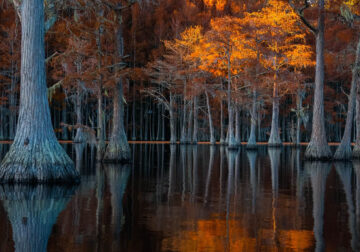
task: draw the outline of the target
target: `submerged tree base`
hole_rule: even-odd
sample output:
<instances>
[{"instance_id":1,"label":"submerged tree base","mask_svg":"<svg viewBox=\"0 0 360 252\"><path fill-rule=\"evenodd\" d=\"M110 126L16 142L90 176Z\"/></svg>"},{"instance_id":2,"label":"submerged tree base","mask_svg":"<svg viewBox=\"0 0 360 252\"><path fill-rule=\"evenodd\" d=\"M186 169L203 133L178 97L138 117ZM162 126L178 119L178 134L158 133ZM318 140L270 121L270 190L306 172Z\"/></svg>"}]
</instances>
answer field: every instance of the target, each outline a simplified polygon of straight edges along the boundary
<instances>
[{"instance_id":1,"label":"submerged tree base","mask_svg":"<svg viewBox=\"0 0 360 252\"><path fill-rule=\"evenodd\" d=\"M353 150L352 154L352 158L358 160L360 160L360 145L356 144Z\"/></svg>"},{"instance_id":2,"label":"submerged tree base","mask_svg":"<svg viewBox=\"0 0 360 252\"><path fill-rule=\"evenodd\" d=\"M327 161L332 159L332 154L330 149L328 145L327 144L321 145L317 145L313 144L310 142L306 149L305 154L305 159L310 160L320 160Z\"/></svg>"},{"instance_id":3,"label":"submerged tree base","mask_svg":"<svg viewBox=\"0 0 360 252\"><path fill-rule=\"evenodd\" d=\"M76 183L80 183L80 176L74 167L73 161L68 156L61 146L56 142L49 141L41 144L34 144L34 146L13 144L3 160L0 169L0 183Z\"/></svg>"},{"instance_id":4,"label":"submerged tree base","mask_svg":"<svg viewBox=\"0 0 360 252\"><path fill-rule=\"evenodd\" d=\"M352 154L352 149L350 145L340 145L337 149L334 155L334 160L351 160L352 158L353 152Z\"/></svg>"},{"instance_id":5,"label":"submerged tree base","mask_svg":"<svg viewBox=\"0 0 360 252\"><path fill-rule=\"evenodd\" d=\"M129 162L131 159L131 153L128 145L126 141L126 144L121 144L109 143L109 145L107 147L105 155L103 161L105 163L129 163Z\"/></svg>"}]
</instances>

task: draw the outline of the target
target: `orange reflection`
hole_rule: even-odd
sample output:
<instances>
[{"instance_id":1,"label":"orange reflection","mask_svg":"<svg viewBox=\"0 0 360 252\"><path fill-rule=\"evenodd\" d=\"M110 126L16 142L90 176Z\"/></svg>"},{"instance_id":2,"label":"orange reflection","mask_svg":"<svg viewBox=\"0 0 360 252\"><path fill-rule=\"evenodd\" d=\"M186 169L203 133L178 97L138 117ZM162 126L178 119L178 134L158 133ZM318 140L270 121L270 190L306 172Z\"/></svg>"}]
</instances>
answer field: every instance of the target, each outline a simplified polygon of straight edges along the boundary
<instances>
[{"instance_id":1,"label":"orange reflection","mask_svg":"<svg viewBox=\"0 0 360 252\"><path fill-rule=\"evenodd\" d=\"M285 249L294 249L298 251L309 250L314 244L313 232L308 230L279 230L279 244L274 244L273 239L273 230L269 229L261 229L257 232L256 237L252 236L246 228L242 226L241 220L231 220L227 221L223 219L212 219L210 220L198 220L196 224L184 223L187 230L180 231L175 235L165 239L162 242L162 250L167 251L256 251L260 249L265 249L268 251L276 251L280 248Z\"/></svg>"}]
</instances>

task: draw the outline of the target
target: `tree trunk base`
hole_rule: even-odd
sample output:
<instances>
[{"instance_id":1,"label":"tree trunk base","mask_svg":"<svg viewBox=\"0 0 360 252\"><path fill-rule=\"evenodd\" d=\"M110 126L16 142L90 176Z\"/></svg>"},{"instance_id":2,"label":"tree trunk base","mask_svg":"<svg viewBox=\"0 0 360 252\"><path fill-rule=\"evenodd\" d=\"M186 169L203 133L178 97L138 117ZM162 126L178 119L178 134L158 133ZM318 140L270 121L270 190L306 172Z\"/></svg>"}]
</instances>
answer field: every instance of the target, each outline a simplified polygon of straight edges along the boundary
<instances>
[{"instance_id":1,"label":"tree trunk base","mask_svg":"<svg viewBox=\"0 0 360 252\"><path fill-rule=\"evenodd\" d=\"M340 144L335 153L333 159L336 160L351 160L352 158L352 149L350 145L351 144Z\"/></svg>"},{"instance_id":2,"label":"tree trunk base","mask_svg":"<svg viewBox=\"0 0 360 252\"><path fill-rule=\"evenodd\" d=\"M74 167L73 161L68 156L58 142L51 142L49 141L41 144L25 145L17 145L17 143L13 144L1 163L0 172L0 183L22 183L26 184L41 183L71 183L75 184L80 182L80 176Z\"/></svg>"},{"instance_id":3,"label":"tree trunk base","mask_svg":"<svg viewBox=\"0 0 360 252\"><path fill-rule=\"evenodd\" d=\"M330 149L328 145L327 144L323 145L318 145L312 144L310 141L310 143L307 147L305 153L305 159L310 160L320 160L327 161L332 159L332 154Z\"/></svg>"},{"instance_id":4,"label":"tree trunk base","mask_svg":"<svg viewBox=\"0 0 360 252\"><path fill-rule=\"evenodd\" d=\"M360 160L360 145L356 144L354 147L352 154L352 158L358 160Z\"/></svg>"},{"instance_id":5,"label":"tree trunk base","mask_svg":"<svg viewBox=\"0 0 360 252\"><path fill-rule=\"evenodd\" d=\"M227 146L228 150L235 150L239 149L239 145L235 144L230 144Z\"/></svg>"},{"instance_id":6,"label":"tree trunk base","mask_svg":"<svg viewBox=\"0 0 360 252\"><path fill-rule=\"evenodd\" d=\"M109 145L107 147L105 155L103 161L105 163L128 163L131 159L131 154L130 149L127 143L127 141L125 144L115 143L109 143Z\"/></svg>"}]
</instances>

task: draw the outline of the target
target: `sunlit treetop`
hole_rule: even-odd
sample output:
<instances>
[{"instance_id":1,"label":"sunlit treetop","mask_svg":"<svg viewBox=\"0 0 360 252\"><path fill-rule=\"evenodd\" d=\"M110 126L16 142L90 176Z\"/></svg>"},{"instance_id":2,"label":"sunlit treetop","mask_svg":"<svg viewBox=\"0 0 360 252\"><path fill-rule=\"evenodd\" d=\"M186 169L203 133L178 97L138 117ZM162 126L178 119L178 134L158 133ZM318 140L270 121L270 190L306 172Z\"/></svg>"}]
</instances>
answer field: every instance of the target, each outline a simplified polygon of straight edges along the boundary
<instances>
[{"instance_id":1,"label":"sunlit treetop","mask_svg":"<svg viewBox=\"0 0 360 252\"><path fill-rule=\"evenodd\" d=\"M210 29L204 36L204 38L193 53L192 57L200 59L201 63L199 67L202 70L210 72L214 75L224 77L228 75L228 64L231 64L231 74L237 74L242 71L243 68L249 58L255 58L256 54L250 44L250 41L245 38L246 34L242 32L241 24L241 20L240 18L225 16L227 17L218 18L211 20Z\"/></svg>"},{"instance_id":2,"label":"sunlit treetop","mask_svg":"<svg viewBox=\"0 0 360 252\"><path fill-rule=\"evenodd\" d=\"M263 51L261 59L262 63L266 68L278 71L284 67L290 67L301 68L314 65L312 48L305 42L306 34L303 28L300 24L300 19L287 2L273 0L269 0L266 6L259 11L248 14L244 19L253 28L253 32L263 46Z\"/></svg>"},{"instance_id":3,"label":"sunlit treetop","mask_svg":"<svg viewBox=\"0 0 360 252\"><path fill-rule=\"evenodd\" d=\"M204 2L206 6L211 8L211 7L215 6L216 10L221 11L223 11L226 5L227 1L225 0L204 0Z\"/></svg>"}]
</instances>

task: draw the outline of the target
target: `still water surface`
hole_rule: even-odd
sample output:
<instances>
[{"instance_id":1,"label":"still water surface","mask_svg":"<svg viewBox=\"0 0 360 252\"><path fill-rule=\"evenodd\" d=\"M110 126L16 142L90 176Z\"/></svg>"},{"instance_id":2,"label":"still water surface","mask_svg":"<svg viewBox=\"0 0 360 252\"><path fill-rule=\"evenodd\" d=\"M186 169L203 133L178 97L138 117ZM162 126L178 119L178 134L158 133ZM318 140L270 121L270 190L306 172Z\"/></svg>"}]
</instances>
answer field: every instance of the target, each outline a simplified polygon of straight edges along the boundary
<instances>
[{"instance_id":1,"label":"still water surface","mask_svg":"<svg viewBox=\"0 0 360 252\"><path fill-rule=\"evenodd\" d=\"M132 145L133 155L132 165L95 164L95 151L80 145L65 146L82 175L81 185L74 187L52 186L0 186L0 251L87 251L255 251L360 251L360 163L326 163L302 161L302 151L285 147L281 149L269 149L262 147L257 151L247 151L243 148L235 152L222 147L206 146ZM1 146L0 151L4 154L9 146Z\"/></svg>"}]
</instances>

